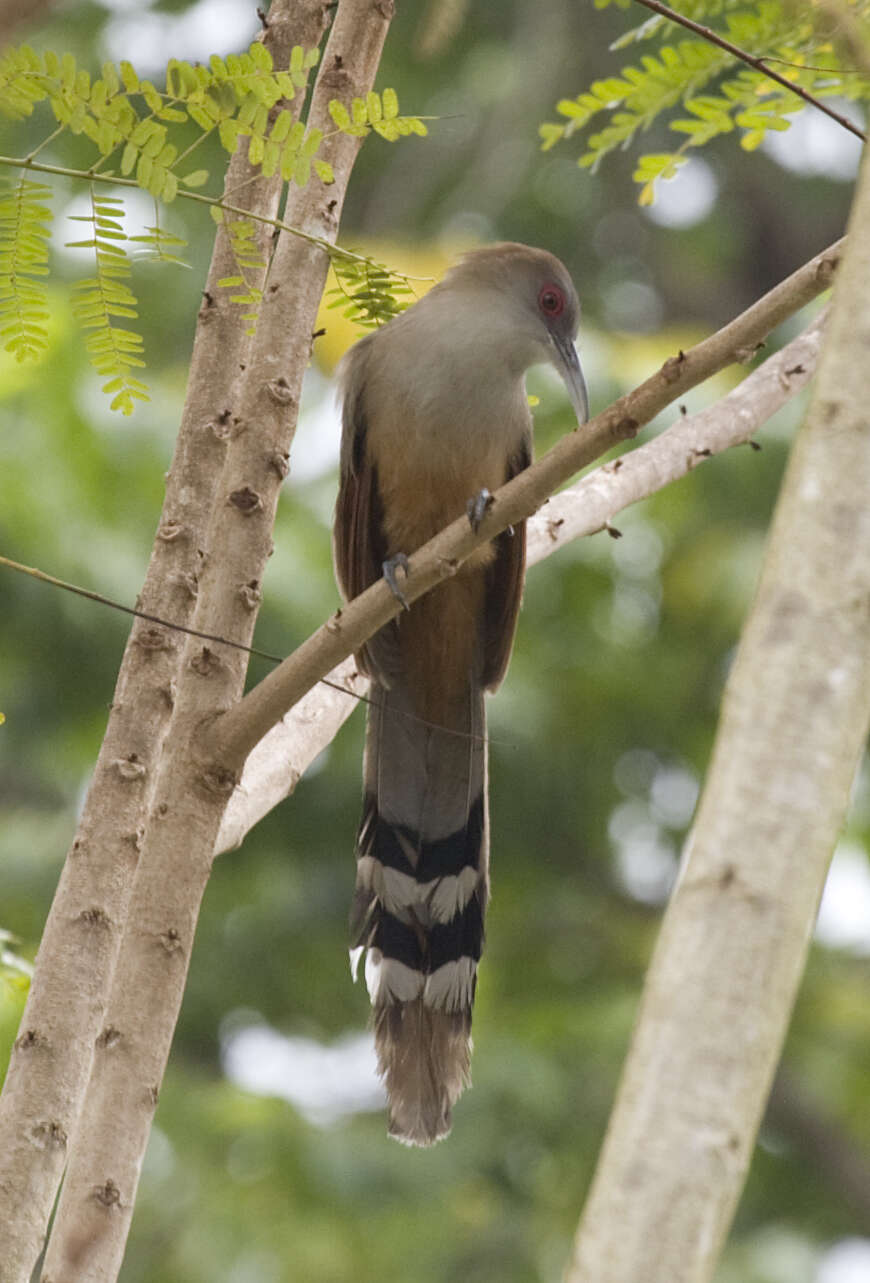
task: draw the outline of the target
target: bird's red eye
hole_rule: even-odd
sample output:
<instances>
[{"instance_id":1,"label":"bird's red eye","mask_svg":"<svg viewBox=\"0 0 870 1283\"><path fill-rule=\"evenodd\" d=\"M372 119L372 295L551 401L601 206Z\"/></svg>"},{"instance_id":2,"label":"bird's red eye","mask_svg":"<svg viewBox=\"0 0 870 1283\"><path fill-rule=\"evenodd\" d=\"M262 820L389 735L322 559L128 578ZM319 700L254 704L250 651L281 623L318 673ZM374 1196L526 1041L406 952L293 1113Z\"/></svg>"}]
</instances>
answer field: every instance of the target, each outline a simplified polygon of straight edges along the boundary
<instances>
[{"instance_id":1,"label":"bird's red eye","mask_svg":"<svg viewBox=\"0 0 870 1283\"><path fill-rule=\"evenodd\" d=\"M547 284L540 290L538 300L541 311L548 317L557 317L563 312L565 304L565 297L563 291L554 284Z\"/></svg>"}]
</instances>

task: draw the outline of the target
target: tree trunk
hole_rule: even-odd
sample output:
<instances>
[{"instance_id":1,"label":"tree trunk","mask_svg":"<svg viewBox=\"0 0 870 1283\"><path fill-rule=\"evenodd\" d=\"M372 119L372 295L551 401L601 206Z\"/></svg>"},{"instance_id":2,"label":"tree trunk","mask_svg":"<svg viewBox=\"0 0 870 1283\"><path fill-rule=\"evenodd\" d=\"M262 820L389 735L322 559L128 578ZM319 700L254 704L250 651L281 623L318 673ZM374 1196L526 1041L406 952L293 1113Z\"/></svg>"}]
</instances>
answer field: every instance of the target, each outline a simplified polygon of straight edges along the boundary
<instances>
[{"instance_id":1,"label":"tree trunk","mask_svg":"<svg viewBox=\"0 0 870 1283\"><path fill-rule=\"evenodd\" d=\"M713 758L679 877L654 954L630 1053L567 1275L569 1283L704 1283L711 1278L749 1167L754 1140L785 1035L833 848L844 821L851 787L870 723L870 369L865 355L870 348L870 167L865 160L814 395L784 478L756 597L725 692Z\"/></svg>"},{"instance_id":2,"label":"tree trunk","mask_svg":"<svg viewBox=\"0 0 870 1283\"><path fill-rule=\"evenodd\" d=\"M122 662L106 732L77 831L63 871L41 943L32 985L0 1101L0 1279L5 1283L28 1279L44 1238L85 1087L111 975L122 936L132 884L182 656L177 633L141 621L134 626ZM235 384L251 347L228 291L218 288L218 280L236 271L225 232L219 230L196 329L186 401L149 568L138 604L143 611L185 626L193 617L210 513L227 452ZM326 21L323 0L294 5L290 0L275 0L264 40L279 65L286 65L293 44L318 45ZM280 179L262 179L249 165L244 144L229 163L225 190L243 189L254 212L274 218L282 195Z\"/></svg>"}]
</instances>

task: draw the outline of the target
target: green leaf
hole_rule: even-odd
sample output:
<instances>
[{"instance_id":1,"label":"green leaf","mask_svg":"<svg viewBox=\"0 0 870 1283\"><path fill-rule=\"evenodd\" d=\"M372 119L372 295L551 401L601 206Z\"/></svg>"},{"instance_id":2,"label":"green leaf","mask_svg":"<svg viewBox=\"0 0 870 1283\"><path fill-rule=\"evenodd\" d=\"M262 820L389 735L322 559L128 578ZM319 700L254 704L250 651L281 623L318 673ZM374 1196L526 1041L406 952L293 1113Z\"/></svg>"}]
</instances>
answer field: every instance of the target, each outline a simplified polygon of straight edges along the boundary
<instances>
[{"instance_id":1,"label":"green leaf","mask_svg":"<svg viewBox=\"0 0 870 1283\"><path fill-rule=\"evenodd\" d=\"M147 104L151 111L156 113L160 111L163 101L161 96L153 84L150 81L144 80L140 82L140 90Z\"/></svg>"},{"instance_id":2,"label":"green leaf","mask_svg":"<svg viewBox=\"0 0 870 1283\"><path fill-rule=\"evenodd\" d=\"M230 118L224 118L220 123L218 130L221 143L225 150L230 153L234 152L236 148L239 132L239 127L237 121Z\"/></svg>"},{"instance_id":3,"label":"green leaf","mask_svg":"<svg viewBox=\"0 0 870 1283\"><path fill-rule=\"evenodd\" d=\"M249 53L256 69L266 72L271 72L273 65L273 60L270 52L261 42L255 41L249 47Z\"/></svg>"},{"instance_id":4,"label":"green leaf","mask_svg":"<svg viewBox=\"0 0 870 1283\"><path fill-rule=\"evenodd\" d=\"M310 158L300 153L296 158L292 173L292 180L294 184L300 187L305 187L309 181L311 166Z\"/></svg>"},{"instance_id":5,"label":"green leaf","mask_svg":"<svg viewBox=\"0 0 870 1283\"><path fill-rule=\"evenodd\" d=\"M281 146L273 140L268 140L264 146L263 157L261 163L261 171L264 177L270 177L274 175L277 169L281 156Z\"/></svg>"},{"instance_id":6,"label":"green leaf","mask_svg":"<svg viewBox=\"0 0 870 1283\"><path fill-rule=\"evenodd\" d=\"M388 141L395 141L401 136L401 132L396 120L391 121L377 122L373 123L373 128L376 133Z\"/></svg>"},{"instance_id":7,"label":"green leaf","mask_svg":"<svg viewBox=\"0 0 870 1283\"><path fill-rule=\"evenodd\" d=\"M329 113L333 120L339 130L346 131L351 125L351 119L344 105L337 98L329 101L328 107Z\"/></svg>"},{"instance_id":8,"label":"green leaf","mask_svg":"<svg viewBox=\"0 0 870 1283\"><path fill-rule=\"evenodd\" d=\"M323 138L323 131L316 127L311 127L308 132L301 147L301 154L310 158L315 154L318 149Z\"/></svg>"},{"instance_id":9,"label":"green leaf","mask_svg":"<svg viewBox=\"0 0 870 1283\"><path fill-rule=\"evenodd\" d=\"M398 98L396 92L393 88L385 88L382 94L383 115L385 119L394 119L398 114L399 109Z\"/></svg>"},{"instance_id":10,"label":"green leaf","mask_svg":"<svg viewBox=\"0 0 870 1283\"><path fill-rule=\"evenodd\" d=\"M315 172L322 183L329 185L335 182L334 173L332 167L327 161L320 159L314 159L313 164Z\"/></svg>"},{"instance_id":11,"label":"green leaf","mask_svg":"<svg viewBox=\"0 0 870 1283\"><path fill-rule=\"evenodd\" d=\"M255 166L260 165L264 157L265 151L265 143L261 136L255 134L250 137L248 151L248 159L249 163Z\"/></svg>"},{"instance_id":12,"label":"green leaf","mask_svg":"<svg viewBox=\"0 0 870 1283\"><path fill-rule=\"evenodd\" d=\"M200 169L190 172L189 174L182 176L180 180L184 186L195 189L203 186L207 183L209 176L209 172L204 169Z\"/></svg>"},{"instance_id":13,"label":"green leaf","mask_svg":"<svg viewBox=\"0 0 870 1283\"><path fill-rule=\"evenodd\" d=\"M130 94L136 94L139 90L139 79L131 63L126 60L122 60L120 64L120 69L121 77L125 90Z\"/></svg>"},{"instance_id":14,"label":"green leaf","mask_svg":"<svg viewBox=\"0 0 870 1283\"><path fill-rule=\"evenodd\" d=\"M270 134L271 139L277 142L282 142L286 139L293 122L293 113L283 108L276 117L271 129Z\"/></svg>"}]
</instances>

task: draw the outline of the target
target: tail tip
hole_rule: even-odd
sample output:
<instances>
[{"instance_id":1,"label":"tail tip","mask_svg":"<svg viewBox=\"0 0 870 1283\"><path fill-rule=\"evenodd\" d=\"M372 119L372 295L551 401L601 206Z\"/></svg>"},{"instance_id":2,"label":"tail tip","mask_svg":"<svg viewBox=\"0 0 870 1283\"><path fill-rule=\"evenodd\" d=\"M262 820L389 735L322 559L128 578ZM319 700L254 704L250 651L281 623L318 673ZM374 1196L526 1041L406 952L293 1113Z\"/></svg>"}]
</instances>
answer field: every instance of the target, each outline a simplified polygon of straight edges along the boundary
<instances>
[{"instance_id":1,"label":"tail tip","mask_svg":"<svg viewBox=\"0 0 870 1283\"><path fill-rule=\"evenodd\" d=\"M429 1148L446 1138L450 1133L452 1126L452 1118L449 1110L436 1118L423 1118L419 1116L407 1120L391 1110L389 1119L388 1136L404 1146L411 1148Z\"/></svg>"},{"instance_id":2,"label":"tail tip","mask_svg":"<svg viewBox=\"0 0 870 1283\"><path fill-rule=\"evenodd\" d=\"M470 1080L470 1012L454 1013L432 1010L419 999L375 1011L375 1029L380 1071L386 1083L390 1110L389 1135L400 1143L413 1147L429 1147L446 1137L451 1130L453 1105Z\"/></svg>"}]
</instances>

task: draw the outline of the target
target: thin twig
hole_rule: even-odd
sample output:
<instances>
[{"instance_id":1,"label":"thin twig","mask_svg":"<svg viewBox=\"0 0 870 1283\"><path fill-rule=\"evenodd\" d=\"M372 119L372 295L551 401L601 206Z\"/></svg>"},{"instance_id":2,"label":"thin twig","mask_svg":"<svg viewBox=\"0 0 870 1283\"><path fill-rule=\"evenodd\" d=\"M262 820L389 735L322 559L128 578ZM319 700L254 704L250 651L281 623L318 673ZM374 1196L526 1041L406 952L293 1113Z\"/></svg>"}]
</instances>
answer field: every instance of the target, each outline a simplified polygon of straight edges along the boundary
<instances>
[{"instance_id":1,"label":"thin twig","mask_svg":"<svg viewBox=\"0 0 870 1283\"><path fill-rule=\"evenodd\" d=\"M865 133L846 117L827 106L808 91L788 80L766 65L766 60L749 54L708 27L698 23L670 8L658 0L634 0L640 5L682 26L721 48L765 76L792 92L830 117L843 127L864 141Z\"/></svg>"},{"instance_id":2,"label":"thin twig","mask_svg":"<svg viewBox=\"0 0 870 1283\"><path fill-rule=\"evenodd\" d=\"M335 244L323 237L307 232L276 217L272 217L231 204L220 198L207 196L203 193L179 188L176 194L176 199L183 199L221 209L225 213L233 214L290 234L324 251L331 260L351 261L367 267L383 267L370 257L353 252ZM104 174L95 169L83 170L34 161L35 152L26 157L12 157L0 155L0 166L46 173L88 182L92 181L143 190L140 183L135 179L115 174ZM431 276L411 276L395 271L391 274L405 281L431 281Z\"/></svg>"},{"instance_id":3,"label":"thin twig","mask_svg":"<svg viewBox=\"0 0 870 1283\"><path fill-rule=\"evenodd\" d=\"M26 566L0 554L0 566L4 566L22 574L123 613L165 628L236 649L275 665L282 663L285 657L228 638L218 634L201 631L131 607L99 593L51 575L35 567ZM481 738L490 743L497 742L488 737L481 737L453 730L407 712L402 712L401 716L407 720L454 734L462 738L474 739ZM366 695L353 692L339 682L323 677L318 683L350 696L360 703L373 703Z\"/></svg>"},{"instance_id":4,"label":"thin twig","mask_svg":"<svg viewBox=\"0 0 870 1283\"><path fill-rule=\"evenodd\" d=\"M0 554L0 565L116 610L165 628L231 647L276 664L281 663L284 657L272 654L216 634L201 631L128 606L96 592L60 579L34 567L24 565Z\"/></svg>"}]
</instances>

